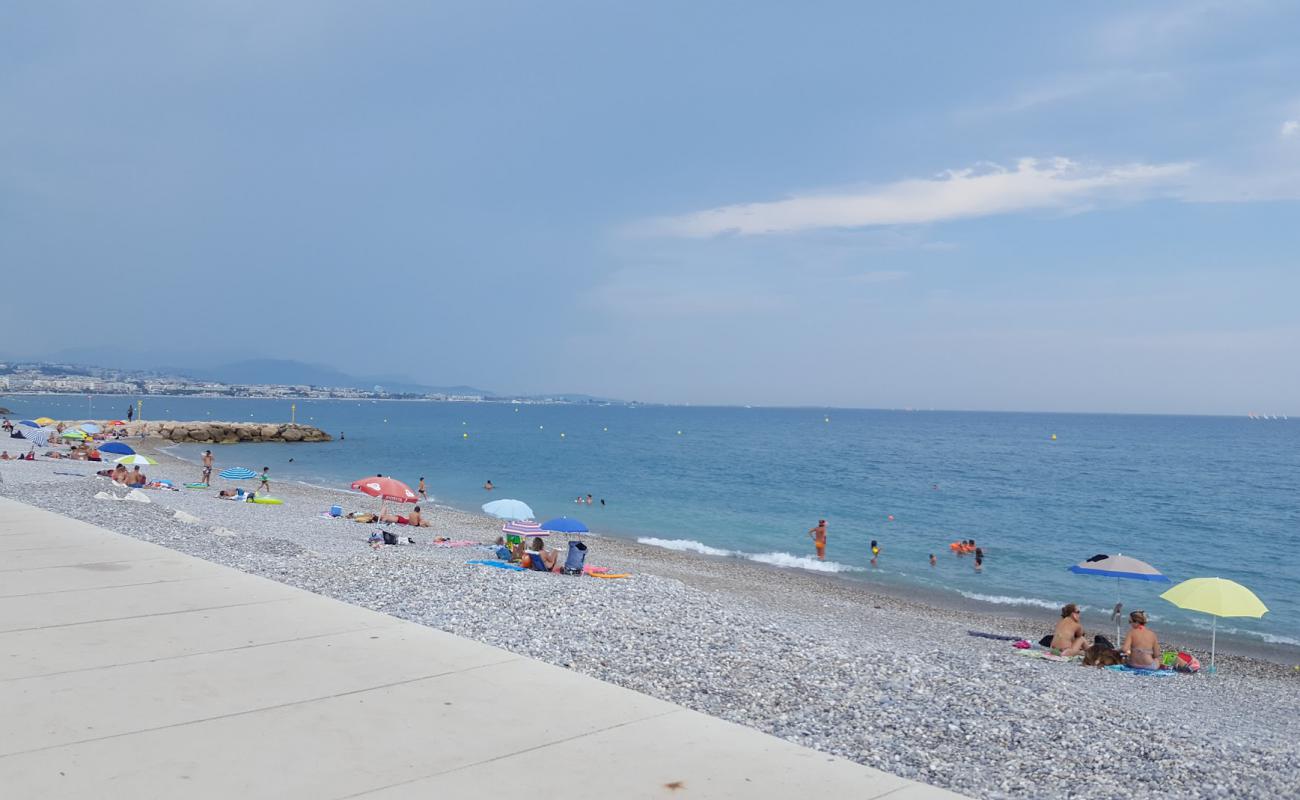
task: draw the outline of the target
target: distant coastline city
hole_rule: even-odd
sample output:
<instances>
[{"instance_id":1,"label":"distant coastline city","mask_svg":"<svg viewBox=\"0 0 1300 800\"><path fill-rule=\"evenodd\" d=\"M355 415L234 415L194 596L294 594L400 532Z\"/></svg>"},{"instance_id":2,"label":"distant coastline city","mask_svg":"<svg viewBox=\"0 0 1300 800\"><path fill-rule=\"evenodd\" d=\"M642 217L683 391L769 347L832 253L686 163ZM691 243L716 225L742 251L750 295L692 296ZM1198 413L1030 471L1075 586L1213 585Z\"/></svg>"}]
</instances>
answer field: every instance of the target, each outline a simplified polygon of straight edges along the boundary
<instances>
[{"instance_id":1,"label":"distant coastline city","mask_svg":"<svg viewBox=\"0 0 1300 800\"><path fill-rule=\"evenodd\" d=\"M91 394L245 398L418 400L436 402L545 404L608 404L615 401L583 396L553 395L500 395L485 391L415 391L392 389L376 384L368 388L353 386L330 386L307 383L238 382L205 379L159 370L130 370L42 361L0 362L0 391L12 394Z\"/></svg>"}]
</instances>

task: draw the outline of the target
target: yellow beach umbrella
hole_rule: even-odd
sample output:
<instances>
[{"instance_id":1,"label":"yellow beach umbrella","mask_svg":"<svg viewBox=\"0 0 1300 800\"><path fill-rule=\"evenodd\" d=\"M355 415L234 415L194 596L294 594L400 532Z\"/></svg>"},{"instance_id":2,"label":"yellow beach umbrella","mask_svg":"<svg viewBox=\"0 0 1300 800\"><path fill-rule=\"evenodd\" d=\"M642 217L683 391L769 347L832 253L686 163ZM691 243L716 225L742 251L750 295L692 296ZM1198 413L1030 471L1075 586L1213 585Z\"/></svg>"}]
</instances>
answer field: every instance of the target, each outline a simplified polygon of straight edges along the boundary
<instances>
[{"instance_id":1,"label":"yellow beach umbrella","mask_svg":"<svg viewBox=\"0 0 1300 800\"><path fill-rule=\"evenodd\" d=\"M36 422L40 425L43 426L51 424L55 422L55 420L47 417L40 417L34 420Z\"/></svg>"},{"instance_id":2,"label":"yellow beach umbrella","mask_svg":"<svg viewBox=\"0 0 1300 800\"><path fill-rule=\"evenodd\" d=\"M1261 617L1269 610L1255 594L1245 587L1231 580L1216 578L1193 578L1182 582L1160 595L1164 599L1181 608L1209 614L1213 616L1212 634L1211 672L1213 672L1217 629L1217 617Z\"/></svg>"}]
</instances>

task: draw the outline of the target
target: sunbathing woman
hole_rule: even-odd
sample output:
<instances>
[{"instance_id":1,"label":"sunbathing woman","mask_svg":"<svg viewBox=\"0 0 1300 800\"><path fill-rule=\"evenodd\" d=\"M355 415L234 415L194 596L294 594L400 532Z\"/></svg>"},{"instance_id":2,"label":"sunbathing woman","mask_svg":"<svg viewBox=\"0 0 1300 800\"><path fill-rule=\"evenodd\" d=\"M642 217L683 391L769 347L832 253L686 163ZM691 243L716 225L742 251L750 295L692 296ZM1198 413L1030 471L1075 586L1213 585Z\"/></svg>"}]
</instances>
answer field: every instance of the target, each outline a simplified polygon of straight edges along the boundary
<instances>
[{"instance_id":1,"label":"sunbathing woman","mask_svg":"<svg viewBox=\"0 0 1300 800\"><path fill-rule=\"evenodd\" d=\"M547 550L543 541L539 536L532 539L531 548L524 552L530 557L530 568L539 571L551 571L555 568L558 558L558 554Z\"/></svg>"},{"instance_id":2,"label":"sunbathing woman","mask_svg":"<svg viewBox=\"0 0 1300 800\"><path fill-rule=\"evenodd\" d=\"M1121 649L1123 654L1128 658L1128 666L1141 669L1157 669L1160 664L1161 653L1157 635L1145 627L1147 619L1144 611L1138 610L1130 614L1131 629L1126 636Z\"/></svg>"},{"instance_id":3,"label":"sunbathing woman","mask_svg":"<svg viewBox=\"0 0 1300 800\"><path fill-rule=\"evenodd\" d=\"M1061 619L1056 626L1051 643L1051 648L1060 652L1061 655L1068 658L1083 653L1089 647L1080 620L1080 611L1076 604L1071 603L1061 608Z\"/></svg>"}]
</instances>

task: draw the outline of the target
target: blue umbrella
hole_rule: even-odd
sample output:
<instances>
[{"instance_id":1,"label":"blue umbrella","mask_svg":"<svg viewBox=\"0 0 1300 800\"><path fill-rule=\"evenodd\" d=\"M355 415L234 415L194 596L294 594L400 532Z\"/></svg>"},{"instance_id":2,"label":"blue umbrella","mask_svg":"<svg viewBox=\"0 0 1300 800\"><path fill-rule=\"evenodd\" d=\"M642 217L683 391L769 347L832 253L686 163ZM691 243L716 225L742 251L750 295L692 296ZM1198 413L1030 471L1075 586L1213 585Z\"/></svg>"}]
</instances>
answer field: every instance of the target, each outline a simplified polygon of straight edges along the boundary
<instances>
[{"instance_id":1,"label":"blue umbrella","mask_svg":"<svg viewBox=\"0 0 1300 800\"><path fill-rule=\"evenodd\" d=\"M93 434L101 432L100 426L94 423L87 422L80 425L80 429L89 434Z\"/></svg>"},{"instance_id":2,"label":"blue umbrella","mask_svg":"<svg viewBox=\"0 0 1300 800\"><path fill-rule=\"evenodd\" d=\"M219 477L230 480L242 480L254 478L257 474L253 470L243 467L230 467L219 472Z\"/></svg>"},{"instance_id":3,"label":"blue umbrella","mask_svg":"<svg viewBox=\"0 0 1300 800\"><path fill-rule=\"evenodd\" d=\"M1078 574L1116 578L1117 594L1120 579L1170 583L1170 579L1145 562L1119 554L1113 555L1097 554L1082 563L1069 567L1069 571ZM1118 640L1120 623L1119 614L1121 607L1118 602L1114 617L1117 627L1116 633Z\"/></svg>"},{"instance_id":4,"label":"blue umbrella","mask_svg":"<svg viewBox=\"0 0 1300 800\"><path fill-rule=\"evenodd\" d=\"M31 420L22 420L17 424L34 428L40 428L41 425Z\"/></svg>"},{"instance_id":5,"label":"blue umbrella","mask_svg":"<svg viewBox=\"0 0 1300 800\"><path fill-rule=\"evenodd\" d=\"M103 445L98 448L101 452L113 453L121 455L132 455L136 452L130 446L120 442L110 442Z\"/></svg>"},{"instance_id":6,"label":"blue umbrella","mask_svg":"<svg viewBox=\"0 0 1300 800\"><path fill-rule=\"evenodd\" d=\"M566 533L586 533L590 531L581 521L568 517L559 517L542 523L541 528L544 530Z\"/></svg>"}]
</instances>

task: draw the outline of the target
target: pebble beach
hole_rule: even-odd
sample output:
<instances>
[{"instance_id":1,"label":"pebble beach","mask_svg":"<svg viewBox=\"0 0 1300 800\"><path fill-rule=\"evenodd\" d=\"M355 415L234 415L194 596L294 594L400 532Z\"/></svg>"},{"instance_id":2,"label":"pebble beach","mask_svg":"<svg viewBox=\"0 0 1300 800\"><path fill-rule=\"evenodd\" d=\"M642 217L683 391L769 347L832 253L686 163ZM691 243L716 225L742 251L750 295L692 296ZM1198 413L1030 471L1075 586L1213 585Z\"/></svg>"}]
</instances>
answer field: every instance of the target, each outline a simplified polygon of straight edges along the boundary
<instances>
[{"instance_id":1,"label":"pebble beach","mask_svg":"<svg viewBox=\"0 0 1300 800\"><path fill-rule=\"evenodd\" d=\"M143 491L148 503L122 499L128 492L93 474L102 465L61 460L27 462L0 461L1 495L214 562L533 657L880 769L976 797L1286 797L1300 795L1300 682L1296 666L1220 653L1217 675L1143 677L1026 657L1006 641L970 636L969 630L1036 640L1056 622L1050 611L1033 620L938 606L827 576L656 548L610 537L588 536L589 562L632 577L610 580L483 568L465 562L491 556L484 547L438 547L435 536L489 543L499 534L499 522L432 503L421 504L431 528L365 525L321 516L331 506L373 511L376 501L356 493L275 481L271 493L285 504L268 506L220 500L215 491L232 484L217 479L211 490ZM144 445L160 463L148 473L180 483L197 478L198 468ZM417 542L373 549L365 539L380 527ZM1106 631L1109 619L1097 612L1082 621L1089 630Z\"/></svg>"}]
</instances>

